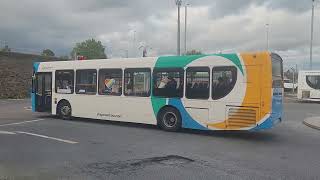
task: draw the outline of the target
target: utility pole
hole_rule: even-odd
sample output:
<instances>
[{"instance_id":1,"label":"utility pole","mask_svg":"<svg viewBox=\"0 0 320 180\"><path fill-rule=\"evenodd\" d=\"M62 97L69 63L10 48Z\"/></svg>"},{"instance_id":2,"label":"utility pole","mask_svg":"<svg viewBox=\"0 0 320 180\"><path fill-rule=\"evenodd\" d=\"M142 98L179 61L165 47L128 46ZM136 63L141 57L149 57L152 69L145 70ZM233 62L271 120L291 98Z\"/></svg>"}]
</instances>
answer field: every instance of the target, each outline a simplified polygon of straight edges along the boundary
<instances>
[{"instance_id":1,"label":"utility pole","mask_svg":"<svg viewBox=\"0 0 320 180\"><path fill-rule=\"evenodd\" d=\"M311 33L310 48L310 70L312 70L313 53L313 39L314 23L314 14L315 0L312 0L312 9L311 24Z\"/></svg>"},{"instance_id":2,"label":"utility pole","mask_svg":"<svg viewBox=\"0 0 320 180\"><path fill-rule=\"evenodd\" d=\"M130 36L131 36L131 34L132 32L132 36L133 37L129 37L130 40L129 41L128 50L129 48L129 53L130 57L136 57L136 30L134 29L130 29Z\"/></svg>"},{"instance_id":3,"label":"utility pole","mask_svg":"<svg viewBox=\"0 0 320 180\"><path fill-rule=\"evenodd\" d=\"M185 7L185 27L184 42L184 55L188 54L187 53L187 7L191 4L186 4Z\"/></svg>"},{"instance_id":4,"label":"utility pole","mask_svg":"<svg viewBox=\"0 0 320 180\"><path fill-rule=\"evenodd\" d=\"M291 68L293 74L292 79L293 79L292 84L292 92L294 95L295 91L295 69L293 68Z\"/></svg>"},{"instance_id":5,"label":"utility pole","mask_svg":"<svg viewBox=\"0 0 320 180\"><path fill-rule=\"evenodd\" d=\"M178 8L178 13L177 28L177 54L179 57L181 53L180 52L180 9L182 2L182 0L175 0L176 4Z\"/></svg>"},{"instance_id":6,"label":"utility pole","mask_svg":"<svg viewBox=\"0 0 320 180\"><path fill-rule=\"evenodd\" d=\"M134 29L133 34L133 56L136 57L136 32Z\"/></svg>"}]
</instances>

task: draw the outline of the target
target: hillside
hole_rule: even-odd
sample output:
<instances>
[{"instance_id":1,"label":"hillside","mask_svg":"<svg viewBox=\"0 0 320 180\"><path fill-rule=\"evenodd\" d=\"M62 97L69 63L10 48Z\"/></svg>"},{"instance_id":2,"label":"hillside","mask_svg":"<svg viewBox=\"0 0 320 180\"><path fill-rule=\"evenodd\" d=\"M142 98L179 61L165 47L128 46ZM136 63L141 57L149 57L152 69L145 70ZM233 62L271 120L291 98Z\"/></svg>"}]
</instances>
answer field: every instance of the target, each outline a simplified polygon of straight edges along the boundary
<instances>
[{"instance_id":1,"label":"hillside","mask_svg":"<svg viewBox=\"0 0 320 180\"><path fill-rule=\"evenodd\" d=\"M32 71L32 66L33 62L50 61L56 61L61 59L54 57L46 57L37 55L27 54L12 52L8 53L0 52L0 98L26 98L30 96L31 83Z\"/></svg>"}]
</instances>

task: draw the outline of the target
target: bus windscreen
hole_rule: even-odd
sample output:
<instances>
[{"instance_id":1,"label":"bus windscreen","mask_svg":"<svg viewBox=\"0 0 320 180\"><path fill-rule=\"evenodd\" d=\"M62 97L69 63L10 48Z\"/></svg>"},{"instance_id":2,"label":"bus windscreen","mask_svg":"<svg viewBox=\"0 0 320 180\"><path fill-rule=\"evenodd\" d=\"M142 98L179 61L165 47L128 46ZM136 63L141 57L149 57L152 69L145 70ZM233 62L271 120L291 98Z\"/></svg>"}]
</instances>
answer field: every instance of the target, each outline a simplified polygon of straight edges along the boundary
<instances>
[{"instance_id":1,"label":"bus windscreen","mask_svg":"<svg viewBox=\"0 0 320 180\"><path fill-rule=\"evenodd\" d=\"M272 78L273 88L283 88L283 69L282 60L280 56L276 54L271 54L272 62Z\"/></svg>"}]
</instances>

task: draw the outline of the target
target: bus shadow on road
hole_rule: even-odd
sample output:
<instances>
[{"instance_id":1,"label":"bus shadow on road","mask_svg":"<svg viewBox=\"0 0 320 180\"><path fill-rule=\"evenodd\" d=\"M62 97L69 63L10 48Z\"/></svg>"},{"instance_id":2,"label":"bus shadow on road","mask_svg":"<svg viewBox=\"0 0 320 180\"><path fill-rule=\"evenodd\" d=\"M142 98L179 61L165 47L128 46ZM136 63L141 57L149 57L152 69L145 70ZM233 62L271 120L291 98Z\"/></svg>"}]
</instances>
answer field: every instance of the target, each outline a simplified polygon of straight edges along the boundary
<instances>
[{"instance_id":1,"label":"bus shadow on road","mask_svg":"<svg viewBox=\"0 0 320 180\"><path fill-rule=\"evenodd\" d=\"M75 121L87 123L92 123L104 125L113 125L122 127L147 129L152 130L157 130L172 134L172 133L183 134L191 134L203 136L220 138L231 139L235 139L253 141L262 141L264 142L269 141L273 141L279 137L275 134L269 131L255 131L257 132L251 131L207 131L203 130L185 129L181 129L180 131L176 132L166 132L162 130L157 126L156 125L152 125L136 123L128 122L124 122L105 120L92 119L82 118L74 118L70 121ZM44 117L48 117L63 121L68 121L66 120L62 120L55 116L41 116Z\"/></svg>"},{"instance_id":2,"label":"bus shadow on road","mask_svg":"<svg viewBox=\"0 0 320 180\"><path fill-rule=\"evenodd\" d=\"M271 132L263 131L258 132L256 131L227 131L229 130L223 131L211 131L187 129L183 129L182 128L181 133L193 134L197 135L215 137L220 138L231 139L235 139L253 141L262 141L264 142L269 141L273 141L278 138L278 136Z\"/></svg>"},{"instance_id":3,"label":"bus shadow on road","mask_svg":"<svg viewBox=\"0 0 320 180\"><path fill-rule=\"evenodd\" d=\"M87 118L83 118L73 117L72 120L63 120L56 116L51 116L49 117L57 120L73 122L71 121L75 121L87 123L91 123L107 125L114 125L124 127L134 127L139 128L154 129L158 129L158 127L154 125L138 123L128 122L124 122L108 120L94 119Z\"/></svg>"}]
</instances>

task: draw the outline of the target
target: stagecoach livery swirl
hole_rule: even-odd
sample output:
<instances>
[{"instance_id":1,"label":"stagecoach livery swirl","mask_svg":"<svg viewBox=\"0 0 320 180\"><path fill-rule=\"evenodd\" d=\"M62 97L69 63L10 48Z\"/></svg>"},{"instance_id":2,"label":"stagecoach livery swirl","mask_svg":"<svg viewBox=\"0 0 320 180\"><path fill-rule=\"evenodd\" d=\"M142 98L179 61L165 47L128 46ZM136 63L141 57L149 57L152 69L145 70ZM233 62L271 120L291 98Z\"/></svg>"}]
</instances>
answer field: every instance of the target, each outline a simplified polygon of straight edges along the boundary
<instances>
[{"instance_id":1,"label":"stagecoach livery swirl","mask_svg":"<svg viewBox=\"0 0 320 180\"><path fill-rule=\"evenodd\" d=\"M259 71L263 69L265 73L265 82L272 82L271 69L272 66L270 56L266 53L253 55L249 54L244 54L240 55L236 54L223 54L203 55L199 55L183 57L184 56L177 57L171 56L158 58L155 66L156 68L177 67L186 69L187 67L197 63L201 64L201 61L220 61L215 63L225 66L232 64L237 67L240 72L240 77L238 77L237 83L243 83L247 86L243 88L234 88L232 93L225 98L238 99L242 102L238 109L234 113L234 117L241 117L242 110L241 107L245 107L242 109L248 109L252 104L256 104L254 101L260 88L262 95L262 105L260 109L260 113L256 114L256 121L254 126L249 123L239 123L239 125L228 126L228 119L224 119L223 121L214 123L203 123L192 117L181 100L176 98L161 98L152 96L151 98L154 114L156 117L162 107L168 105L175 107L180 111L183 120L182 123L182 127L187 128L205 130L254 130L271 128L278 121L281 116L282 110L282 102L281 93L277 97L273 97L273 91L283 92L281 89L272 89L270 83L268 87L264 88L262 83L257 84L257 86L250 87L252 81L259 81L258 77L264 74ZM230 97L233 93L234 97ZM256 108L259 112L259 108ZM212 115L214 118L215 114Z\"/></svg>"},{"instance_id":2,"label":"stagecoach livery swirl","mask_svg":"<svg viewBox=\"0 0 320 180\"><path fill-rule=\"evenodd\" d=\"M32 105L33 111L37 111L40 102L36 90L37 80L41 73L46 73L52 75L52 85L53 89L52 93L51 114L58 115L61 111L63 104L70 112L70 116L99 119L150 124L159 124L159 115L167 108L175 109L179 114L181 121L181 127L185 128L205 130L248 130L252 131L271 128L277 123L281 121L282 115L283 87L275 85L283 83L280 78L282 70L282 59L278 55L267 52L262 52L258 53L224 54L195 55L189 56L171 56L125 59L98 60L88 61L77 61L55 62L34 63L34 70L35 74L33 91L32 95ZM55 74L57 70L73 71L76 80L76 71L80 69L84 70L89 69L106 69L120 69L125 72L128 69L140 68L155 69L182 69L186 71L190 67L197 68L201 68L206 67L211 74L208 80L212 83L214 68L221 67L232 67L236 72L236 77L233 86L225 96L217 99L213 98L213 87L210 87L210 98L206 99L189 99L185 97L173 97L175 98L155 96L152 91L144 97L131 97L126 94L119 93L116 97L98 93L89 95L81 94L77 94L72 90L70 94L66 94L60 93L55 90ZM115 82L108 80L100 81L105 86L111 88ZM151 77L144 79L150 87L154 87L154 82ZM278 79L276 79L275 72L278 72ZM186 87L185 80L182 84Z\"/></svg>"}]
</instances>

